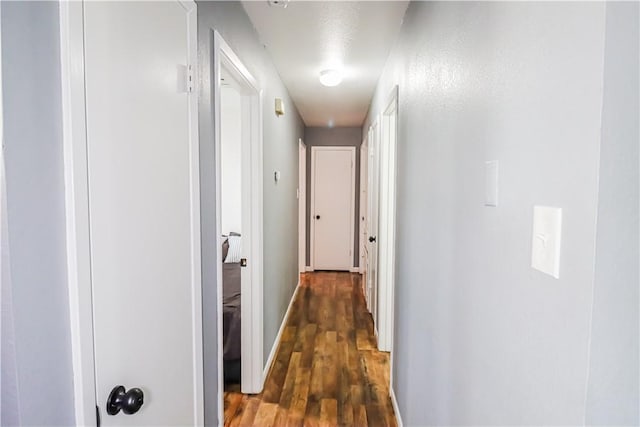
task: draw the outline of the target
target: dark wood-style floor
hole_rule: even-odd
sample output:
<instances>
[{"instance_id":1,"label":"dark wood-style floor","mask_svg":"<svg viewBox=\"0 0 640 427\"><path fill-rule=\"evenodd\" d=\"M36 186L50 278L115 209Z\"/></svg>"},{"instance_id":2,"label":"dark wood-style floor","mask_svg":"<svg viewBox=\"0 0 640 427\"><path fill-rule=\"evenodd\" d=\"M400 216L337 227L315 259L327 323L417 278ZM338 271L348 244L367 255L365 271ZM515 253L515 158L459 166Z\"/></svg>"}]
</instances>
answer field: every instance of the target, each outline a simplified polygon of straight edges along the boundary
<instances>
[{"instance_id":1,"label":"dark wood-style floor","mask_svg":"<svg viewBox=\"0 0 640 427\"><path fill-rule=\"evenodd\" d=\"M301 274L301 285L293 305L273 365L260 395L246 395L231 391L225 392L224 409L225 426L350 426L397 426L389 395L389 353L377 352L371 316L366 309L359 274L329 272Z\"/></svg>"}]
</instances>

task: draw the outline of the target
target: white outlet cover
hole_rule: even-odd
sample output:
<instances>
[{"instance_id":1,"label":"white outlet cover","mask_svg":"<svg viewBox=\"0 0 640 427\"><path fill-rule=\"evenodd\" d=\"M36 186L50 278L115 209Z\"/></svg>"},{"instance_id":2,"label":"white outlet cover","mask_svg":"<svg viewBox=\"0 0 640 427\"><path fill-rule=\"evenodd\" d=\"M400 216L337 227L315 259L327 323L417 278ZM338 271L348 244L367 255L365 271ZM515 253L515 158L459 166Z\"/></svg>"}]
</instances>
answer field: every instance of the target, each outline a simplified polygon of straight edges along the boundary
<instances>
[{"instance_id":1,"label":"white outlet cover","mask_svg":"<svg viewBox=\"0 0 640 427\"><path fill-rule=\"evenodd\" d=\"M497 159L492 161L485 161L485 206L497 207L498 203L498 163Z\"/></svg>"},{"instance_id":2,"label":"white outlet cover","mask_svg":"<svg viewBox=\"0 0 640 427\"><path fill-rule=\"evenodd\" d=\"M556 207L534 206L533 223L532 250L532 268L533 268L559 279L561 239L562 217L562 209Z\"/></svg>"}]
</instances>

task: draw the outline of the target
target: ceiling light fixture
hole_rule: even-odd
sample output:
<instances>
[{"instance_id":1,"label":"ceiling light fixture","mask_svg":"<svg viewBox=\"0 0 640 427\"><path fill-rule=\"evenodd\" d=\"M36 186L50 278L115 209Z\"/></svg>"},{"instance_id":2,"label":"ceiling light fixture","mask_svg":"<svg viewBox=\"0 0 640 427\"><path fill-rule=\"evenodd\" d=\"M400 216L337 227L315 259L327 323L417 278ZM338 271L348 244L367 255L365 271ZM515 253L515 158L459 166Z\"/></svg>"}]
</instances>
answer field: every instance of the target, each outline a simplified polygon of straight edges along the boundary
<instances>
[{"instance_id":1,"label":"ceiling light fixture","mask_svg":"<svg viewBox=\"0 0 640 427\"><path fill-rule=\"evenodd\" d=\"M333 69L328 69L320 72L319 79L322 85L330 87L336 86L340 84L342 80L342 74L340 71Z\"/></svg>"},{"instance_id":2,"label":"ceiling light fixture","mask_svg":"<svg viewBox=\"0 0 640 427\"><path fill-rule=\"evenodd\" d=\"M288 4L290 0L268 0L269 7L270 6L280 7L283 8L287 8Z\"/></svg>"}]
</instances>

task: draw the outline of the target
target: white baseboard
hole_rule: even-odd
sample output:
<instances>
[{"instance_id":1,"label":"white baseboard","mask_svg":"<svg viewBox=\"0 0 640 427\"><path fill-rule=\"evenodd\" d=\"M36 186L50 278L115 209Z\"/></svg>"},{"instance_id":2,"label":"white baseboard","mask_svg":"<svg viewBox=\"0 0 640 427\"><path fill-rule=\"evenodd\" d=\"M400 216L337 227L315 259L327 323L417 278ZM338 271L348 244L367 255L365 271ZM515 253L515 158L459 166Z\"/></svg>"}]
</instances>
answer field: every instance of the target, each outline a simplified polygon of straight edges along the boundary
<instances>
[{"instance_id":1,"label":"white baseboard","mask_svg":"<svg viewBox=\"0 0 640 427\"><path fill-rule=\"evenodd\" d=\"M403 423L401 415L399 410L397 401L394 390L391 386L390 388L390 396L398 427L403 427Z\"/></svg>"},{"instance_id":2,"label":"white baseboard","mask_svg":"<svg viewBox=\"0 0 640 427\"><path fill-rule=\"evenodd\" d=\"M351 267L350 270L351 273L360 273L360 268L358 267Z\"/></svg>"},{"instance_id":3,"label":"white baseboard","mask_svg":"<svg viewBox=\"0 0 640 427\"><path fill-rule=\"evenodd\" d=\"M305 269L306 272L311 272L315 271L313 267L310 266L306 266Z\"/></svg>"},{"instance_id":4,"label":"white baseboard","mask_svg":"<svg viewBox=\"0 0 640 427\"><path fill-rule=\"evenodd\" d=\"M300 286L299 280L297 284L288 306L277 334L268 358L263 371L263 376L262 383L264 383L268 374L272 364L275 359L279 344L283 333L286 326L289 315L297 294Z\"/></svg>"}]
</instances>

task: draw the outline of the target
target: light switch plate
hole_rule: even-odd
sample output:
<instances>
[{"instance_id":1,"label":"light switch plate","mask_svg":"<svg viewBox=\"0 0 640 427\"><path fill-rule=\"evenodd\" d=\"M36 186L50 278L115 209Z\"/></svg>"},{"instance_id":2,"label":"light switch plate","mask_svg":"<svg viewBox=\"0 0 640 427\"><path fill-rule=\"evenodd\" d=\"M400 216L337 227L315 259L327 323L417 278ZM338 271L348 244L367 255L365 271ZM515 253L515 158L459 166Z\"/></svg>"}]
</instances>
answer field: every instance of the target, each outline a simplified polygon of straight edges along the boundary
<instances>
[{"instance_id":1,"label":"light switch plate","mask_svg":"<svg viewBox=\"0 0 640 427\"><path fill-rule=\"evenodd\" d=\"M556 207L534 206L532 246L532 267L556 278L559 278L561 239L562 217L562 209Z\"/></svg>"},{"instance_id":2,"label":"light switch plate","mask_svg":"<svg viewBox=\"0 0 640 427\"><path fill-rule=\"evenodd\" d=\"M490 206L497 207L498 203L498 163L497 159L492 161L485 161L485 206Z\"/></svg>"}]
</instances>

